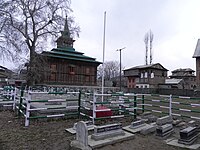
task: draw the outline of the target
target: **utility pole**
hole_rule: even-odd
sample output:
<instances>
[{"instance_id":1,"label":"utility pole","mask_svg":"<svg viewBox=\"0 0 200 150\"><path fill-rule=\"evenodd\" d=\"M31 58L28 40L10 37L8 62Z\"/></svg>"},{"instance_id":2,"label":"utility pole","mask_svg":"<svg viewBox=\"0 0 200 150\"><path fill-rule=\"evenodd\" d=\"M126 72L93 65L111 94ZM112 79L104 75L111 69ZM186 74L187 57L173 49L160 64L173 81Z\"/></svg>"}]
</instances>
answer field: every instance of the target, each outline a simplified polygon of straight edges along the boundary
<instances>
[{"instance_id":1,"label":"utility pole","mask_svg":"<svg viewBox=\"0 0 200 150\"><path fill-rule=\"evenodd\" d=\"M125 47L123 48L115 50L120 52L120 93L121 91L121 51L127 47Z\"/></svg>"},{"instance_id":2,"label":"utility pole","mask_svg":"<svg viewBox=\"0 0 200 150\"><path fill-rule=\"evenodd\" d=\"M105 53L105 38L106 24L106 10L104 13L104 26L103 39L103 65L102 63L103 67L103 71L102 82L102 103L104 99L103 95L104 93L104 71L105 65L104 67Z\"/></svg>"}]
</instances>

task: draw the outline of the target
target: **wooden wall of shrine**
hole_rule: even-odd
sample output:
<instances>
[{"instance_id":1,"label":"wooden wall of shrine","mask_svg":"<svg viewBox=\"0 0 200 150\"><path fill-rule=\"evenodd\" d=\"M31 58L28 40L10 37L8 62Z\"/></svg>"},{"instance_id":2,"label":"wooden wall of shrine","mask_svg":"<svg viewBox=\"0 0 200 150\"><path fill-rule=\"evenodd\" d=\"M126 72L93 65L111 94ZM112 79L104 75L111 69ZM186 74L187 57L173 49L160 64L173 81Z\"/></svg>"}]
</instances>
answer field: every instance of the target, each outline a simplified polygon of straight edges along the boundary
<instances>
[{"instance_id":1,"label":"wooden wall of shrine","mask_svg":"<svg viewBox=\"0 0 200 150\"><path fill-rule=\"evenodd\" d=\"M89 86L93 86L97 84L96 77L97 79L97 68L98 64L94 63L78 61L62 59L50 58L48 60L48 68L50 69L45 69L47 70L43 72L43 77L42 82L45 84L57 84L76 85Z\"/></svg>"}]
</instances>

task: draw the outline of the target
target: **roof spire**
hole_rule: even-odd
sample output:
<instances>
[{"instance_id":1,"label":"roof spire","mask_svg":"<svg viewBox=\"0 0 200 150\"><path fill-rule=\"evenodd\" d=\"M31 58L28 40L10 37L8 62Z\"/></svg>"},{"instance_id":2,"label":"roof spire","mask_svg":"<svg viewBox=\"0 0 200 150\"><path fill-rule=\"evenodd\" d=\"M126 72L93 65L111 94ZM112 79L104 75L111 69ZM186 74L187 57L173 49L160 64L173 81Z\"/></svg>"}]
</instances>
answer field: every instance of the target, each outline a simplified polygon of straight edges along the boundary
<instances>
[{"instance_id":1,"label":"roof spire","mask_svg":"<svg viewBox=\"0 0 200 150\"><path fill-rule=\"evenodd\" d=\"M64 31L62 31L62 36L70 38L70 33L68 25L68 23L67 14L66 16L64 28Z\"/></svg>"},{"instance_id":2,"label":"roof spire","mask_svg":"<svg viewBox=\"0 0 200 150\"><path fill-rule=\"evenodd\" d=\"M76 40L72 40L74 39L70 37L70 30L69 30L67 17L66 15L65 26L64 24L64 29L65 30L61 31L61 36L57 39L56 43L57 41L57 47L60 48L65 48L69 47L73 48L73 42Z\"/></svg>"}]
</instances>

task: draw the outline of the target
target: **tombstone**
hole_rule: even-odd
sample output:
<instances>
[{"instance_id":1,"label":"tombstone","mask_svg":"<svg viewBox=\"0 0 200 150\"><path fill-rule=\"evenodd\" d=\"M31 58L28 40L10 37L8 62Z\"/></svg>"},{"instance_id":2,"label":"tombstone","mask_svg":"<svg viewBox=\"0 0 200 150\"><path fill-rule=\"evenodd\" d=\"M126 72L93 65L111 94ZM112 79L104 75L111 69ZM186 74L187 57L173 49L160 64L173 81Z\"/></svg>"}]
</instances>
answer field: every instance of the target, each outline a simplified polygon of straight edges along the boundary
<instances>
[{"instance_id":1,"label":"tombstone","mask_svg":"<svg viewBox=\"0 0 200 150\"><path fill-rule=\"evenodd\" d=\"M142 115L142 118L146 119L148 116L152 115L152 113L148 111L146 113L145 111Z\"/></svg>"},{"instance_id":2,"label":"tombstone","mask_svg":"<svg viewBox=\"0 0 200 150\"><path fill-rule=\"evenodd\" d=\"M172 121L174 122L173 123L172 122L173 126L177 126L183 121L181 120L177 119Z\"/></svg>"},{"instance_id":3,"label":"tombstone","mask_svg":"<svg viewBox=\"0 0 200 150\"><path fill-rule=\"evenodd\" d=\"M139 121L132 122L129 128L133 129L145 126L146 124L145 125L145 120L143 119L141 120L137 120Z\"/></svg>"},{"instance_id":4,"label":"tombstone","mask_svg":"<svg viewBox=\"0 0 200 150\"><path fill-rule=\"evenodd\" d=\"M155 122L157 119L156 115L155 117L151 112L144 112L141 117L142 119L146 119L149 123Z\"/></svg>"},{"instance_id":5,"label":"tombstone","mask_svg":"<svg viewBox=\"0 0 200 150\"><path fill-rule=\"evenodd\" d=\"M180 140L179 138L178 143L184 144L186 145L190 145L194 143L197 139L199 135L199 132L197 127L192 127L190 126L180 131Z\"/></svg>"},{"instance_id":6,"label":"tombstone","mask_svg":"<svg viewBox=\"0 0 200 150\"><path fill-rule=\"evenodd\" d=\"M174 132L173 125L171 124L164 124L166 125L159 126L157 127L156 132L156 136L160 137L165 138L169 136Z\"/></svg>"},{"instance_id":7,"label":"tombstone","mask_svg":"<svg viewBox=\"0 0 200 150\"><path fill-rule=\"evenodd\" d=\"M156 126L152 125L149 125L149 124L145 126L140 132L141 134L146 135L156 131Z\"/></svg>"},{"instance_id":8,"label":"tombstone","mask_svg":"<svg viewBox=\"0 0 200 150\"><path fill-rule=\"evenodd\" d=\"M95 140L102 140L110 137L119 136L125 135L125 133L122 129L122 127L121 123L115 123L117 124L112 124L101 126L95 126L94 129L94 134L91 135L91 138Z\"/></svg>"},{"instance_id":9,"label":"tombstone","mask_svg":"<svg viewBox=\"0 0 200 150\"><path fill-rule=\"evenodd\" d=\"M150 115L148 118L148 122L151 123L152 123L157 121L158 117L153 115Z\"/></svg>"},{"instance_id":10,"label":"tombstone","mask_svg":"<svg viewBox=\"0 0 200 150\"><path fill-rule=\"evenodd\" d=\"M174 121L173 120L172 116L163 116L165 117L158 118L156 122L157 124L157 125L161 126L165 124L170 124Z\"/></svg>"},{"instance_id":11,"label":"tombstone","mask_svg":"<svg viewBox=\"0 0 200 150\"><path fill-rule=\"evenodd\" d=\"M196 124L197 124L195 120L192 120L188 122L188 125L191 126L196 126Z\"/></svg>"},{"instance_id":12,"label":"tombstone","mask_svg":"<svg viewBox=\"0 0 200 150\"><path fill-rule=\"evenodd\" d=\"M84 124L85 122L87 129L88 127L88 131L90 128L94 128L92 127L94 126L92 121L85 121ZM77 123L74 123L73 130L76 130L77 126Z\"/></svg>"},{"instance_id":13,"label":"tombstone","mask_svg":"<svg viewBox=\"0 0 200 150\"><path fill-rule=\"evenodd\" d=\"M76 140L72 141L70 145L72 146L70 147L74 147L82 150L91 150L91 149L88 145L88 130L86 124L82 121L81 121L77 123L76 128Z\"/></svg>"}]
</instances>

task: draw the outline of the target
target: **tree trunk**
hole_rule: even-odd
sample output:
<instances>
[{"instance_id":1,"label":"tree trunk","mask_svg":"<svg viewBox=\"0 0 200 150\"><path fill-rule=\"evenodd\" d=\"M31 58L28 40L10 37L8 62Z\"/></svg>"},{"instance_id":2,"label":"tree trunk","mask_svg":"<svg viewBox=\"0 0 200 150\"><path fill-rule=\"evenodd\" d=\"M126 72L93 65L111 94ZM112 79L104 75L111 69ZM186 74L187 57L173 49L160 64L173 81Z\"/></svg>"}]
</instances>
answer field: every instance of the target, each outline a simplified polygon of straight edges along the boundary
<instances>
[{"instance_id":1,"label":"tree trunk","mask_svg":"<svg viewBox=\"0 0 200 150\"><path fill-rule=\"evenodd\" d=\"M31 86L35 84L35 75L34 71L35 67L35 48L32 46L30 49L30 59L28 68L27 77L27 82L29 86Z\"/></svg>"}]
</instances>

